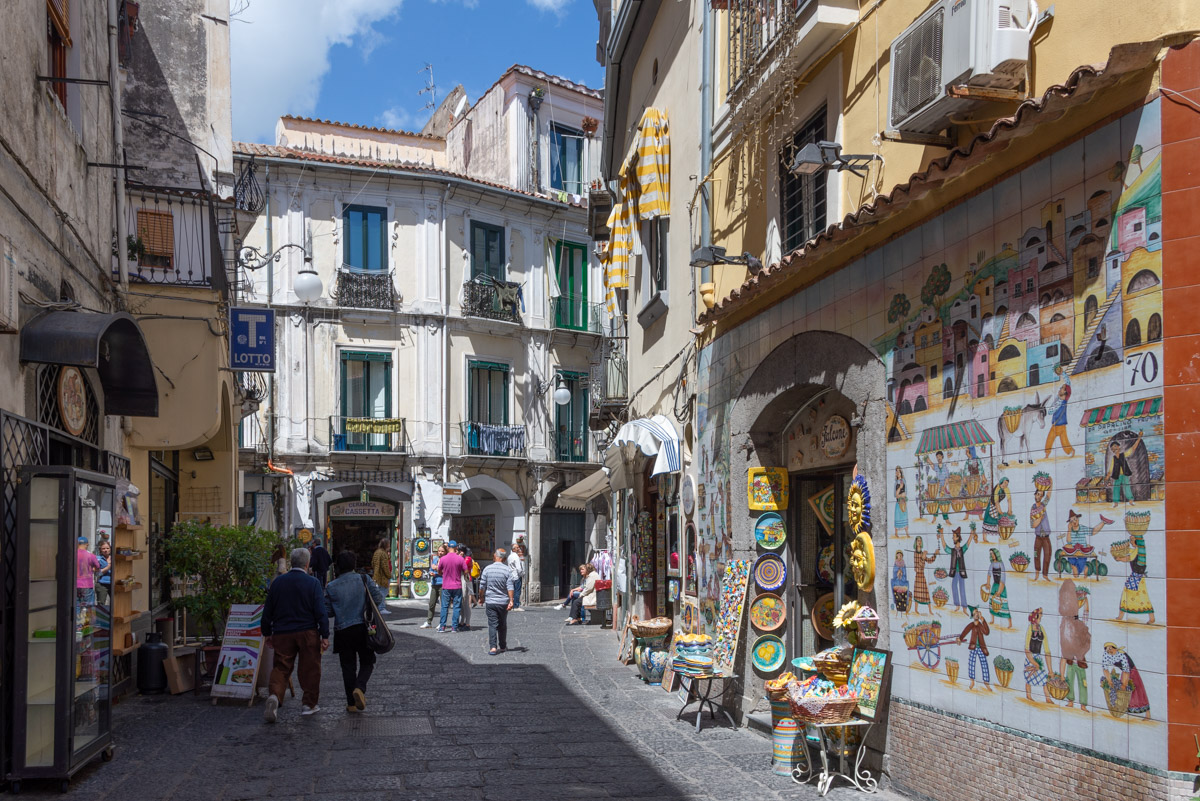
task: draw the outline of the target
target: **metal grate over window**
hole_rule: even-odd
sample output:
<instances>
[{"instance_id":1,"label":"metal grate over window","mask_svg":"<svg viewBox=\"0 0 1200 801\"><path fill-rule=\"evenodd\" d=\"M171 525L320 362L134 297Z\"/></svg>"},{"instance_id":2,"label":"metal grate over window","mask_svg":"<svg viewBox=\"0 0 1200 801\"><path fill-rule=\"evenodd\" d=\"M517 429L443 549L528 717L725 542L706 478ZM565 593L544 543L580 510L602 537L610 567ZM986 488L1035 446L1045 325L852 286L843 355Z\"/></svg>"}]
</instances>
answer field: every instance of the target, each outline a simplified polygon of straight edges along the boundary
<instances>
[{"instance_id":1,"label":"metal grate over window","mask_svg":"<svg viewBox=\"0 0 1200 801\"><path fill-rule=\"evenodd\" d=\"M793 175L789 169L796 152L808 144L826 140L827 110L823 106L801 127L781 151L780 162L781 185L780 190L780 222L783 253L789 253L798 248L825 228L826 221L827 192L824 174L820 173L813 175Z\"/></svg>"},{"instance_id":2,"label":"metal grate over window","mask_svg":"<svg viewBox=\"0 0 1200 801\"><path fill-rule=\"evenodd\" d=\"M58 382L61 366L51 364L39 365L37 373L37 421L60 431L66 431L61 415L58 403ZM83 431L79 434L79 438L94 445L99 445L98 421L100 416L98 403L90 383L85 377L84 384L86 395L86 421Z\"/></svg>"}]
</instances>

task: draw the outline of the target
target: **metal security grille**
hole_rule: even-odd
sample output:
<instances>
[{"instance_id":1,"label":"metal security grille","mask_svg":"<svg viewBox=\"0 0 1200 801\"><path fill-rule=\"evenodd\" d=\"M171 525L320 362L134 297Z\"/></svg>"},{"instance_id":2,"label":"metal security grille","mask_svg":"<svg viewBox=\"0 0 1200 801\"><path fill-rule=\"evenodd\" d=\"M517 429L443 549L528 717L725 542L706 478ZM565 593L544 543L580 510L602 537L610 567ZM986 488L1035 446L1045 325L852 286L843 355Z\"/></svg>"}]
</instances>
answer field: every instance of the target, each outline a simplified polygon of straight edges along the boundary
<instances>
[{"instance_id":1,"label":"metal security grille","mask_svg":"<svg viewBox=\"0 0 1200 801\"><path fill-rule=\"evenodd\" d=\"M782 149L780 164L781 187L780 192L780 215L783 253L789 253L798 248L825 228L826 221L826 200L827 190L823 173L812 175L795 175L790 172L790 166L796 153L806 145L826 139L827 113L823 106L797 131L792 140Z\"/></svg>"},{"instance_id":2,"label":"metal security grille","mask_svg":"<svg viewBox=\"0 0 1200 801\"><path fill-rule=\"evenodd\" d=\"M53 428L65 431L58 404L57 389L61 365L46 364L40 366L37 372L37 420ZM86 424L79 438L93 445L99 445L98 428L99 406L90 383L85 377L84 383L86 395Z\"/></svg>"},{"instance_id":3,"label":"metal security grille","mask_svg":"<svg viewBox=\"0 0 1200 801\"><path fill-rule=\"evenodd\" d=\"M892 57L891 111L890 124L893 128L922 106L937 97L942 90L942 40L944 9L940 9L894 45Z\"/></svg>"}]
</instances>

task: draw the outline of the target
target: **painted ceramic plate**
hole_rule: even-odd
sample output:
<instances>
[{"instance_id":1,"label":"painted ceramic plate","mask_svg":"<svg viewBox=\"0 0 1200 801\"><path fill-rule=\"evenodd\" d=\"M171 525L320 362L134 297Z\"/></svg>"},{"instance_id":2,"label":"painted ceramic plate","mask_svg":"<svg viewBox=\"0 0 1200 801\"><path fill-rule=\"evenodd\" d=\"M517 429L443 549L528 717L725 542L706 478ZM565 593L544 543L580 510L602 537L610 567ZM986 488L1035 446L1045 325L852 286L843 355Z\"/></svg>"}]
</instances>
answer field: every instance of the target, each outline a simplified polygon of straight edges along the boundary
<instances>
[{"instance_id":1,"label":"painted ceramic plate","mask_svg":"<svg viewBox=\"0 0 1200 801\"><path fill-rule=\"evenodd\" d=\"M411 579L413 571L410 569L405 569L402 574L402 577L407 580Z\"/></svg>"},{"instance_id":2,"label":"painted ceramic plate","mask_svg":"<svg viewBox=\"0 0 1200 801\"><path fill-rule=\"evenodd\" d=\"M782 517L776 513L770 512L759 516L755 528L755 537L760 546L769 550L777 550L785 544L787 534Z\"/></svg>"},{"instance_id":3,"label":"painted ceramic plate","mask_svg":"<svg viewBox=\"0 0 1200 801\"><path fill-rule=\"evenodd\" d=\"M755 641L752 649L754 666L757 670L768 673L776 671L783 665L785 658L785 649L782 640L774 635L767 634L760 637Z\"/></svg>"},{"instance_id":4,"label":"painted ceramic plate","mask_svg":"<svg viewBox=\"0 0 1200 801\"><path fill-rule=\"evenodd\" d=\"M818 598L813 609L811 620L814 630L821 639L833 640L833 621L836 614L834 593L828 593Z\"/></svg>"},{"instance_id":5,"label":"painted ceramic plate","mask_svg":"<svg viewBox=\"0 0 1200 801\"><path fill-rule=\"evenodd\" d=\"M412 586L412 590L415 596L419 598L423 598L427 597L430 591L430 586L428 582L423 580L413 582Z\"/></svg>"},{"instance_id":6,"label":"painted ceramic plate","mask_svg":"<svg viewBox=\"0 0 1200 801\"><path fill-rule=\"evenodd\" d=\"M417 569L412 570L412 575L414 579L421 579L424 575L424 571Z\"/></svg>"},{"instance_id":7,"label":"painted ceramic plate","mask_svg":"<svg viewBox=\"0 0 1200 801\"><path fill-rule=\"evenodd\" d=\"M748 505L751 510L787 510L789 497L788 473L785 468L749 468L747 481Z\"/></svg>"},{"instance_id":8,"label":"painted ceramic plate","mask_svg":"<svg viewBox=\"0 0 1200 801\"><path fill-rule=\"evenodd\" d=\"M777 630L784 624L786 617L786 607L783 599L773 593L764 593L757 596L751 605L749 614L751 622L758 629L769 632Z\"/></svg>"},{"instance_id":9,"label":"painted ceramic plate","mask_svg":"<svg viewBox=\"0 0 1200 801\"><path fill-rule=\"evenodd\" d=\"M427 554L430 550L430 539L422 537L414 540L413 549L414 547L414 553L419 554Z\"/></svg>"},{"instance_id":10,"label":"painted ceramic plate","mask_svg":"<svg viewBox=\"0 0 1200 801\"><path fill-rule=\"evenodd\" d=\"M772 591L782 588L786 580L786 567L781 557L773 553L767 553L762 555L757 559L754 570L755 581L764 591Z\"/></svg>"}]
</instances>

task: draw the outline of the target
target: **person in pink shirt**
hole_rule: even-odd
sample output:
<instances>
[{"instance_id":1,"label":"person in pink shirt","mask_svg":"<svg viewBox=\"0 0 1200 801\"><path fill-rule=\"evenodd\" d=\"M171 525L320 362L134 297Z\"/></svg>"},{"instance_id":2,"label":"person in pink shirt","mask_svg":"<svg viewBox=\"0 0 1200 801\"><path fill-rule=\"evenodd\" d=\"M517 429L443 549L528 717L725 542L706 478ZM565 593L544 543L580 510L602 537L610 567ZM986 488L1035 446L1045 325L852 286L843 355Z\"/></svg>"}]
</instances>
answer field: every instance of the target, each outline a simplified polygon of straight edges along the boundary
<instances>
[{"instance_id":1,"label":"person in pink shirt","mask_svg":"<svg viewBox=\"0 0 1200 801\"><path fill-rule=\"evenodd\" d=\"M452 603L453 611L451 620L452 630L457 632L459 628L463 597L462 584L467 566L467 559L456 550L452 550L440 559L438 563L438 572L442 579L441 610L440 621L438 632L446 632L447 614Z\"/></svg>"},{"instance_id":2,"label":"person in pink shirt","mask_svg":"<svg viewBox=\"0 0 1200 801\"><path fill-rule=\"evenodd\" d=\"M77 540L77 575L76 588L77 606L95 606L95 573L101 569L100 561L88 548L88 541L86 537L80 536Z\"/></svg>"}]
</instances>

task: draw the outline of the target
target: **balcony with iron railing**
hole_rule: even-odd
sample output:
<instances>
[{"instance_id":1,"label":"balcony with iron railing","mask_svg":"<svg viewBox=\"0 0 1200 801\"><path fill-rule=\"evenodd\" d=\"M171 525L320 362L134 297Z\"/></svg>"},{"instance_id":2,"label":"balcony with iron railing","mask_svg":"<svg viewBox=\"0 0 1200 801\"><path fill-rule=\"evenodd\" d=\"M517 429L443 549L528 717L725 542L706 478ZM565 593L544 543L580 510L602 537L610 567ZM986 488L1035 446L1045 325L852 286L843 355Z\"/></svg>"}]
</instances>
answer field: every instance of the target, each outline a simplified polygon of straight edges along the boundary
<instances>
[{"instance_id":1,"label":"balcony with iron railing","mask_svg":"<svg viewBox=\"0 0 1200 801\"><path fill-rule=\"evenodd\" d=\"M567 296L551 297L551 318L553 326L558 329L598 334L602 333L602 304L596 303L589 303L581 299Z\"/></svg>"},{"instance_id":2,"label":"balcony with iron railing","mask_svg":"<svg viewBox=\"0 0 1200 801\"><path fill-rule=\"evenodd\" d=\"M339 306L346 308L363 309L373 309L391 311L395 309L396 295L392 272L363 270L343 264L338 270L332 296Z\"/></svg>"},{"instance_id":3,"label":"balcony with iron railing","mask_svg":"<svg viewBox=\"0 0 1200 801\"><path fill-rule=\"evenodd\" d=\"M627 402L629 394L628 383L627 339L620 337L606 337L603 342L601 358L599 362L593 364L591 375L591 408L589 414L589 427L594 430L605 428L612 419L619 414Z\"/></svg>"},{"instance_id":4,"label":"balcony with iron railing","mask_svg":"<svg viewBox=\"0 0 1200 801\"><path fill-rule=\"evenodd\" d=\"M222 247L221 220L209 194L199 190L127 185L126 217L128 234L124 249L131 282L167 285L224 288L226 279ZM117 243L113 242L113 276L119 275Z\"/></svg>"},{"instance_id":5,"label":"balcony with iron railing","mask_svg":"<svg viewBox=\"0 0 1200 801\"><path fill-rule=\"evenodd\" d=\"M527 445L527 434L525 426L464 421L460 423L463 453L470 456L524 457Z\"/></svg>"},{"instance_id":6,"label":"balcony with iron railing","mask_svg":"<svg viewBox=\"0 0 1200 801\"><path fill-rule=\"evenodd\" d=\"M586 463L593 460L588 456L597 452L590 442L592 437L591 433L585 430L567 431L560 430L554 433L555 446L554 459L558 462Z\"/></svg>"},{"instance_id":7,"label":"balcony with iron railing","mask_svg":"<svg viewBox=\"0 0 1200 801\"><path fill-rule=\"evenodd\" d=\"M500 281L485 274L481 274L466 282L463 287L462 312L464 316L520 323L523 300L520 284Z\"/></svg>"},{"instance_id":8,"label":"balcony with iron railing","mask_svg":"<svg viewBox=\"0 0 1200 801\"><path fill-rule=\"evenodd\" d=\"M329 448L331 453L342 452L370 452L407 453L406 420L401 418L375 418L332 416L329 419Z\"/></svg>"}]
</instances>

